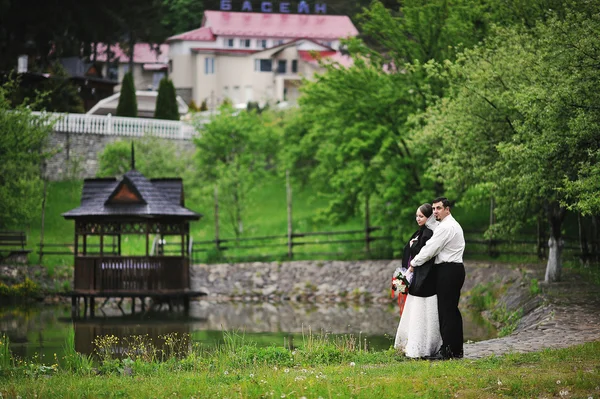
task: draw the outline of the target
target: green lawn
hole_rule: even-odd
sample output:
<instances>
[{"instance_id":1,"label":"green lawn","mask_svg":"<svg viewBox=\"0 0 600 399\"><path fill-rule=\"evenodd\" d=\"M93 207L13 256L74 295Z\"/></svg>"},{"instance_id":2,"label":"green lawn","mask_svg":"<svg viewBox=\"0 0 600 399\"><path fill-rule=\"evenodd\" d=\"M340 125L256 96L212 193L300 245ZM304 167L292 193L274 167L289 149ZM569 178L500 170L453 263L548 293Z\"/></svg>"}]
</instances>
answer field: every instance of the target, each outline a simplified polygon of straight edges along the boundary
<instances>
[{"instance_id":1,"label":"green lawn","mask_svg":"<svg viewBox=\"0 0 600 399\"><path fill-rule=\"evenodd\" d=\"M243 217L244 227L242 238L270 236L280 236L280 238L263 241L241 242L237 245L267 244L265 248L251 249L236 249L236 243L225 243L230 249L221 253L233 260L240 256L246 259L264 257L268 260L286 259L287 209L285 179L272 177L254 190L247 202L247 210ZM82 181L49 183L46 206L44 244L72 244L74 239L74 223L63 218L61 214L79 205ZM295 239L295 243L309 241L312 245L294 245L294 259L329 259L355 259L364 256L364 233L328 236L309 236ZM319 209L326 205L326 200L317 196L308 188L293 187L293 232L299 233L333 231L364 230L364 219L356 217L340 225L331 225L326 222L318 222L316 218ZM214 202L212 196L202 198L197 187L184 185L184 190L187 194L185 206L204 215L200 221L191 223L191 234L195 244L194 262L216 261L220 259L214 244L198 244L215 240ZM473 209L454 208L453 213L466 231L484 231L489 220L489 203ZM71 255L46 255L42 262L53 273L61 274L73 261ZM29 257L30 263L38 263L39 257L37 252L41 237L41 216L28 229L28 246L36 249ZM123 254L135 255L145 253L144 236L124 236L123 241ZM233 228L226 211L221 209L219 219L220 239L234 239ZM371 243L372 256L387 258L396 257L389 249L390 241L376 241ZM523 255L511 256L504 255L499 260L524 260ZM485 251L486 246L472 245L468 248L473 252ZM410 218L404 222L406 231L414 227L414 219ZM534 245L525 245L518 248L535 254ZM356 243L332 243L333 240L361 240ZM487 255L466 254L469 257L486 259ZM46 247L46 250L70 250L72 248L56 248ZM467 235L481 238L481 232ZM98 240L93 238L87 243L98 244ZM384 232L374 232L373 236L383 236ZM337 255L326 256L321 253L333 253ZM530 260L535 261L535 256L530 256ZM395 250L402 246L395 244Z\"/></svg>"},{"instance_id":2,"label":"green lawn","mask_svg":"<svg viewBox=\"0 0 600 399\"><path fill-rule=\"evenodd\" d=\"M59 367L22 364L13 369L1 367L0 392L2 398L263 398L449 398L541 398L546 397L597 398L600 390L600 341L565 349L547 350L536 353L495 356L483 359L436 362L404 359L393 351L370 353L361 352L333 357L336 349L321 347L311 355L312 361L297 359L301 355L274 348L257 351L246 347L228 348L215 357L203 358L195 357L163 363L137 361L113 362L99 368L99 375L88 367L86 372L65 370Z\"/></svg>"}]
</instances>

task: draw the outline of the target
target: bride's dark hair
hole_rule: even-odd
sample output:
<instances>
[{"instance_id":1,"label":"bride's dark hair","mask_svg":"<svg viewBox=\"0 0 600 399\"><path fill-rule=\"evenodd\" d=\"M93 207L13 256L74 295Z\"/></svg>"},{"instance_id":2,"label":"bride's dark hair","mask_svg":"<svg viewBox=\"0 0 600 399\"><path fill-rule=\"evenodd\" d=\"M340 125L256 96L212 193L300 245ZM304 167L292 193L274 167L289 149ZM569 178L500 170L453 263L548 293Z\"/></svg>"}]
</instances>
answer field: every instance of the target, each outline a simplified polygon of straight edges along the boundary
<instances>
[{"instance_id":1,"label":"bride's dark hair","mask_svg":"<svg viewBox=\"0 0 600 399\"><path fill-rule=\"evenodd\" d=\"M428 203L423 203L419 208L420 212L426 217L429 218L432 214L433 210L432 205Z\"/></svg>"}]
</instances>

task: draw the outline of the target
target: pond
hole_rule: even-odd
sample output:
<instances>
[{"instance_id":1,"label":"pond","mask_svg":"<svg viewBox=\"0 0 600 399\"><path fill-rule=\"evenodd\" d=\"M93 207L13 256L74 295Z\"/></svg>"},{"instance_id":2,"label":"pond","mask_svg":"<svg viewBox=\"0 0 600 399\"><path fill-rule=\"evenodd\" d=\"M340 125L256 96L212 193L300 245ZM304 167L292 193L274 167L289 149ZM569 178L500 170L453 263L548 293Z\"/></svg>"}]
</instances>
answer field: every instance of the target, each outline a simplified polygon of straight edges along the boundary
<instances>
[{"instance_id":1,"label":"pond","mask_svg":"<svg viewBox=\"0 0 600 399\"><path fill-rule=\"evenodd\" d=\"M188 334L194 342L208 347L223 344L226 335L235 334L238 341L243 338L244 342L264 346L272 345L289 347L298 346L311 334L351 335L360 339L361 345L373 350L386 350L392 345L399 320L397 306L382 304L356 305L322 304L311 304L292 302L264 303L217 302L202 300L191 302L189 314L164 311L141 314L125 315L115 306L102 307L93 318L71 319L70 305L48 305L28 307L0 307L0 332L9 335L13 355L23 359L38 359L45 363L52 363L55 353L61 359L69 333L74 332L76 350L81 353L92 354L94 350L93 340L98 336L113 335L122 339L140 335L148 335L155 343L158 337L171 333ZM476 315L463 310L465 340L478 341L495 337L497 333L495 329Z\"/></svg>"}]
</instances>

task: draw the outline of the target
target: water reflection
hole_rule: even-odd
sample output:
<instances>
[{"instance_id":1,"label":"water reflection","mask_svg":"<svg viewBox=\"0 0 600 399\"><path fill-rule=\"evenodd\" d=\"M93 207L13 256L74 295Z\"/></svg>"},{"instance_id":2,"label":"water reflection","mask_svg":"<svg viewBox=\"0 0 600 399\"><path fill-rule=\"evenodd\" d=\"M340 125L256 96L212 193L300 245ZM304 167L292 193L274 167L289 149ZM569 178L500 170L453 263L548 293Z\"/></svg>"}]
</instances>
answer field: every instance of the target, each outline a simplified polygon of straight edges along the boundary
<instances>
[{"instance_id":1,"label":"water reflection","mask_svg":"<svg viewBox=\"0 0 600 399\"><path fill-rule=\"evenodd\" d=\"M224 342L224 334L233 333L244 337L245 342L253 342L260 346L270 345L285 346L299 345L309 332L351 335L361 338L361 347L365 344L371 349L378 350L388 349L392 343L399 320L396 306L374 304L367 306L345 306L326 304L301 304L292 302L274 303L252 303L212 302L203 300L191 303L189 314L162 312L123 316L119 309L105 309L104 315L93 318L74 320L70 318L70 308L66 306L48 306L37 308L14 309L0 308L0 331L7 333L10 339L12 353L21 358L32 358L37 356L50 363L55 353L61 357L68 334L72 329L75 334L75 349L81 353L90 354L94 351L94 339L100 336L113 335L123 342L131 336L146 335L156 345L161 345L161 336L174 333L189 334L194 342L207 346L213 346ZM463 310L465 340L477 341L496 337L496 332L493 327ZM121 346L114 349L116 353L123 352L125 348Z\"/></svg>"}]
</instances>

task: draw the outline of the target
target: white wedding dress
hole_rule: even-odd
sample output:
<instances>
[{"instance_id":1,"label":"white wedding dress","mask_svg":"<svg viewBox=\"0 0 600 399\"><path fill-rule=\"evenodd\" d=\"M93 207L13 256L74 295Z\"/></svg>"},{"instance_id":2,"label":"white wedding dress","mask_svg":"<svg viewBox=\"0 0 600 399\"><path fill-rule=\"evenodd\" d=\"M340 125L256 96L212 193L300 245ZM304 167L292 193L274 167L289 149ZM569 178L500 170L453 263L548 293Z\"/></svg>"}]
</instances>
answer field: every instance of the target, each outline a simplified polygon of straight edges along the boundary
<instances>
[{"instance_id":1,"label":"white wedding dress","mask_svg":"<svg viewBox=\"0 0 600 399\"><path fill-rule=\"evenodd\" d=\"M419 358L432 355L436 353L442 345L442 341L439 324L437 300L437 295L426 297L420 297L409 295L407 296L405 305L397 331L394 346L397 349L403 350L406 356L412 358Z\"/></svg>"}]
</instances>

